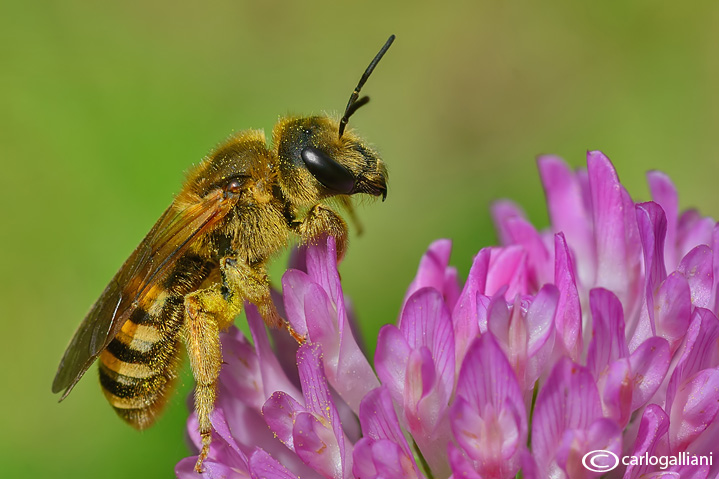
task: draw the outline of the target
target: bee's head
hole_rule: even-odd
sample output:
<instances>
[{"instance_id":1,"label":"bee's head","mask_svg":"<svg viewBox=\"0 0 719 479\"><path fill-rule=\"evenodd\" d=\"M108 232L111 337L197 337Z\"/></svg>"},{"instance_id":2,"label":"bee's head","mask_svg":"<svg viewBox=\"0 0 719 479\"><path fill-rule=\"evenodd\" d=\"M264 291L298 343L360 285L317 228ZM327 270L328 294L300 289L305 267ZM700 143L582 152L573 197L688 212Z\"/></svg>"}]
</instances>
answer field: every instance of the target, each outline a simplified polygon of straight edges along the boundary
<instances>
[{"instance_id":1,"label":"bee's head","mask_svg":"<svg viewBox=\"0 0 719 479\"><path fill-rule=\"evenodd\" d=\"M296 203L311 204L322 198L338 195L351 195L357 193L365 193L386 199L387 191L387 173L383 162L373 150L362 140L350 131L345 131L350 116L369 101L368 97L359 97L359 92L379 61L396 38L392 34L366 69L350 98L343 116L339 122L323 116L282 119L275 127L273 133L273 140L280 166L280 184L286 197Z\"/></svg>"},{"instance_id":2,"label":"bee's head","mask_svg":"<svg viewBox=\"0 0 719 479\"><path fill-rule=\"evenodd\" d=\"M287 198L296 203L310 204L327 197L338 195L352 195L356 193L364 193L385 198L387 193L387 172L384 164L375 151L351 131L347 131L340 137L338 133L339 123L325 116L308 117L283 119L274 127L273 140L279 160L280 174L279 182Z\"/></svg>"}]
</instances>

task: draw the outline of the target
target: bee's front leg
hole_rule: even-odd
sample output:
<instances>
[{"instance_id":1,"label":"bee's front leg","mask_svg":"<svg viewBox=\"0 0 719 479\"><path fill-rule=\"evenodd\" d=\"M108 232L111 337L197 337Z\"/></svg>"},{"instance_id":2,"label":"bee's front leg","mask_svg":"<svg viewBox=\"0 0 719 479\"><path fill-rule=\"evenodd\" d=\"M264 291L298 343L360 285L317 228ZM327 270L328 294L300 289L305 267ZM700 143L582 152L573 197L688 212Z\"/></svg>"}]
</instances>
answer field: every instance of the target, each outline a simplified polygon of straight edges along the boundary
<instances>
[{"instance_id":1,"label":"bee's front leg","mask_svg":"<svg viewBox=\"0 0 719 479\"><path fill-rule=\"evenodd\" d=\"M334 236L336 243L336 249L338 261L343 258L348 244L347 226L344 220L334 211L330 208L322 204L317 204L308 212L304 220L298 225L297 229L303 243L308 244L313 244L317 241L327 236Z\"/></svg>"},{"instance_id":2,"label":"bee's front leg","mask_svg":"<svg viewBox=\"0 0 719 479\"><path fill-rule=\"evenodd\" d=\"M184 297L185 319L182 330L182 336L185 343L196 384L195 393L195 408L197 415L199 432L202 439L202 447L195 468L197 472L202 472L202 464L208 454L211 441L211 428L210 415L214 408L217 382L222 362L219 331L229 324L240 311L242 306L241 300L228 300L223 293L220 284L209 288L188 294Z\"/></svg>"}]
</instances>

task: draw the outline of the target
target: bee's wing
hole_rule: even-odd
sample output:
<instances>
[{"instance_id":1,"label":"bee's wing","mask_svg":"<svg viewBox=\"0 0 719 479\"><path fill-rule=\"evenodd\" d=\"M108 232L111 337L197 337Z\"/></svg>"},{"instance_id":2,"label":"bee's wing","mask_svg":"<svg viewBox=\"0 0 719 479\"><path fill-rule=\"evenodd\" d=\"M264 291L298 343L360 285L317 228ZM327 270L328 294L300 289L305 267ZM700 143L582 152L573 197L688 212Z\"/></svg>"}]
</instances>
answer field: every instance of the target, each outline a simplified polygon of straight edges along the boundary
<instances>
[{"instance_id":1,"label":"bee's wing","mask_svg":"<svg viewBox=\"0 0 719 479\"><path fill-rule=\"evenodd\" d=\"M178 207L176 203L170 206L113 278L78 328L59 365L52 387L54 393L65 390L60 400L64 399L91 365L114 338L139 302L161 281L174 263L194 241L223 219L236 203L236 199L224 198L223 191L219 190L186 207Z\"/></svg>"}]
</instances>

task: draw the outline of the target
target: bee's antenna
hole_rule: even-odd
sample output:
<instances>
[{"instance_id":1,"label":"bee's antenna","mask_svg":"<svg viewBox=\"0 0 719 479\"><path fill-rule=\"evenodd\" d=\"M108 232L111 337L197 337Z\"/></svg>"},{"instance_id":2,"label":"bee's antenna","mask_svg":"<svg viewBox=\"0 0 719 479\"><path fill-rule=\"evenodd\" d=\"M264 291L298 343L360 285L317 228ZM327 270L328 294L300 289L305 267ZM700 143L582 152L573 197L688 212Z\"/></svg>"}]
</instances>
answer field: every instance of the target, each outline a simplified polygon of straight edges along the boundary
<instances>
[{"instance_id":1,"label":"bee's antenna","mask_svg":"<svg viewBox=\"0 0 719 479\"><path fill-rule=\"evenodd\" d=\"M384 55L395 39L395 35L391 35L383 46L371 62L360 79L349 100L344 114L339 123L339 137L341 138L344 132L346 126L351 115L358 109L369 102L369 97L365 96L358 99L360 91L378 63Z\"/></svg>"}]
</instances>

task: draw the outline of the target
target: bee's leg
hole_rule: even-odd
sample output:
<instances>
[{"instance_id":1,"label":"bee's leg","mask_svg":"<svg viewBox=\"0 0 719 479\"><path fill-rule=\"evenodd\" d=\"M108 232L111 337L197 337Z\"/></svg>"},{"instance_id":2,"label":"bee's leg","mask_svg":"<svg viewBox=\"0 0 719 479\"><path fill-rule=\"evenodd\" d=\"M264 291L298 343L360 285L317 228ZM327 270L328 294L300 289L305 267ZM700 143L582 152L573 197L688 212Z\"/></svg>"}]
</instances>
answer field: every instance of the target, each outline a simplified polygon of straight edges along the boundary
<instances>
[{"instance_id":1,"label":"bee's leg","mask_svg":"<svg viewBox=\"0 0 719 479\"><path fill-rule=\"evenodd\" d=\"M212 427L210 417L215 404L217 382L222 362L219 332L227 328L241 311L245 299L256 305L266 324L276 328L285 327L298 342L304 342L304 338L296 333L286 321L282 320L271 298L269 281L263 267L259 266L252 267L234 257L225 257L219 262L224 284L187 294L184 299L185 311L185 320L182 332L190 360L191 368L196 381L195 396L195 409L197 413L198 427L202 440L202 447L195 468L197 472L202 472L202 464L209 452Z\"/></svg>"},{"instance_id":2,"label":"bee's leg","mask_svg":"<svg viewBox=\"0 0 719 479\"><path fill-rule=\"evenodd\" d=\"M284 328L299 343L304 342L304 338L293 329L288 322L281 318L271 297L269 280L263 265L250 266L246 262L234 257L226 257L221 260L221 268L226 288L235 296L241 297L256 305L265 323L270 327L279 329Z\"/></svg>"},{"instance_id":3,"label":"bee's leg","mask_svg":"<svg viewBox=\"0 0 719 479\"><path fill-rule=\"evenodd\" d=\"M320 239L330 235L335 238L337 255L338 260L343 259L348 243L347 226L345 222L338 214L328 207L321 204L317 204L308 212L305 218L298 226L298 232L303 243L308 244L313 244Z\"/></svg>"},{"instance_id":4,"label":"bee's leg","mask_svg":"<svg viewBox=\"0 0 719 479\"><path fill-rule=\"evenodd\" d=\"M217 382L222 362L219 333L240 311L242 306L241 301L228 300L222 293L221 287L217 286L187 294L184 299L185 317L182 334L190 360L191 368L196 381L195 398L195 406L198 422L198 427L202 440L202 447L195 468L197 472L202 472L202 463L206 459L211 441L211 426L210 415L214 408Z\"/></svg>"}]
</instances>

